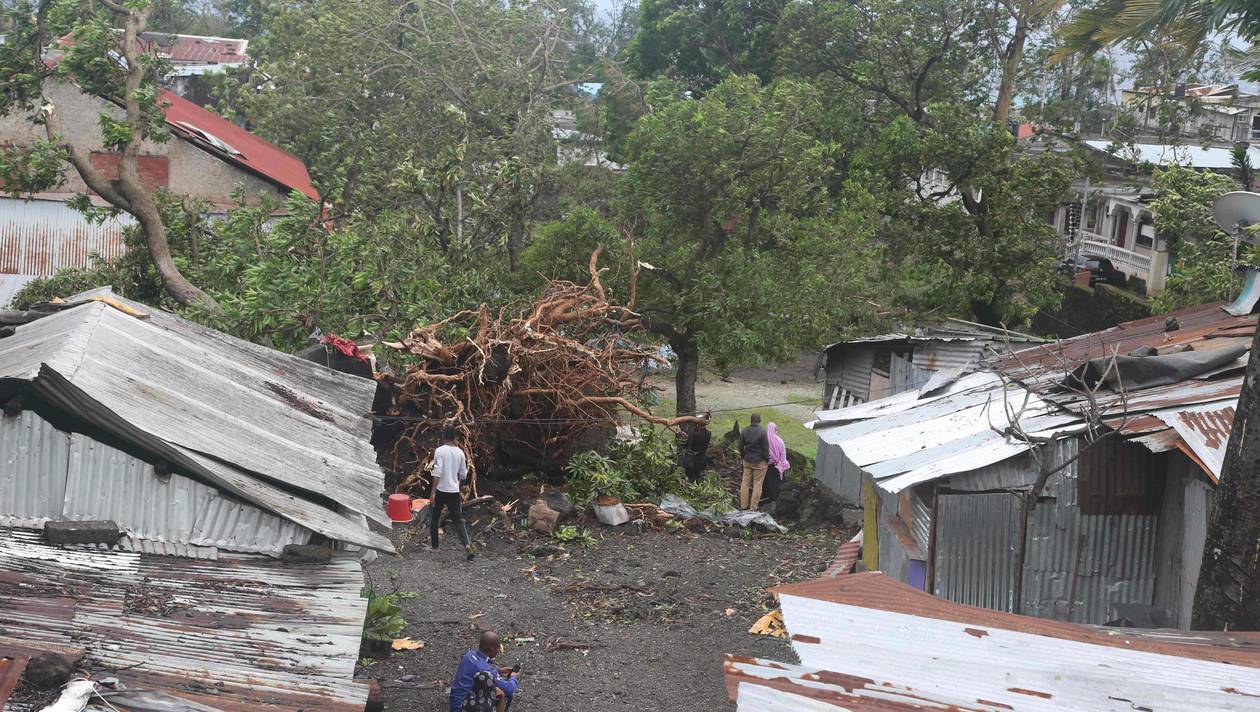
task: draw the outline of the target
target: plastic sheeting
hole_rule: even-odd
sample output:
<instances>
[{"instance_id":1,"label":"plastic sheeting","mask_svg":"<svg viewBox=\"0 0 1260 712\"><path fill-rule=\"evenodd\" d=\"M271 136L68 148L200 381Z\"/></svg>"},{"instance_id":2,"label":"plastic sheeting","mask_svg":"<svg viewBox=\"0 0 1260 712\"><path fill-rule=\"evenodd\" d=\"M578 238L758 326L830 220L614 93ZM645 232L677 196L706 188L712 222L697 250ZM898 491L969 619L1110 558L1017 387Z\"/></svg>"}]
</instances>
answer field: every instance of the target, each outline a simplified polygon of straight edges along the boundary
<instances>
[{"instance_id":1,"label":"plastic sheeting","mask_svg":"<svg viewBox=\"0 0 1260 712\"><path fill-rule=\"evenodd\" d=\"M770 514L763 512L738 510L722 514L717 514L710 510L698 511L684 500L672 494L668 494L663 497L659 506L665 512L685 519L700 518L720 524L734 524L745 528L753 524L757 524L769 529L782 533L788 530L776 522Z\"/></svg>"}]
</instances>

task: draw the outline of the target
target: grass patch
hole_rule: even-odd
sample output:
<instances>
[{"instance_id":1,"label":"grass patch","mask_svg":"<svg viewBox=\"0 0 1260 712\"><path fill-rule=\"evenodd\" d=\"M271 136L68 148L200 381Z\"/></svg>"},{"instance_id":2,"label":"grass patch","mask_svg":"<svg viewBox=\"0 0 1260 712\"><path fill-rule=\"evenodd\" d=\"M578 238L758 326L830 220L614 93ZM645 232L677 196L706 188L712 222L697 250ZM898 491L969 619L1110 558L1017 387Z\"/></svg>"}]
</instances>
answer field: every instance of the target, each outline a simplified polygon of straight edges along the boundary
<instances>
[{"instance_id":1,"label":"grass patch","mask_svg":"<svg viewBox=\"0 0 1260 712\"><path fill-rule=\"evenodd\" d=\"M817 459L817 435L805 427L796 417L789 415L778 409L772 408L753 408L734 411L714 413L710 428L715 441L732 428L736 421L742 427L749 425L749 417L753 412L761 413L763 425L774 421L778 427L779 436L783 438L789 449L796 450L811 459ZM662 397L659 405L653 408L653 412L668 415L674 414L675 404L672 398Z\"/></svg>"}]
</instances>

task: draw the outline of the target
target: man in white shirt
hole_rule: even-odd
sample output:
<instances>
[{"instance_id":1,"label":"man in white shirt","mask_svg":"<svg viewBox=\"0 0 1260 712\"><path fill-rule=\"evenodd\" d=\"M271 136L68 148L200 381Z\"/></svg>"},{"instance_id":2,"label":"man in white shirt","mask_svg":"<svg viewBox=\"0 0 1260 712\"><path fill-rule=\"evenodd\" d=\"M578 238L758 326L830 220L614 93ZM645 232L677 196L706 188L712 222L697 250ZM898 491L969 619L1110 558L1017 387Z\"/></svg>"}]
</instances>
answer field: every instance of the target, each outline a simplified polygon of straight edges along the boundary
<instances>
[{"instance_id":1,"label":"man in white shirt","mask_svg":"<svg viewBox=\"0 0 1260 712\"><path fill-rule=\"evenodd\" d=\"M448 427L442 431L442 444L435 450L433 458L431 503L429 524L431 547L436 550L439 544L439 523L443 508L449 509L449 518L465 547L468 561L474 560L474 552L462 513L462 503L461 486L468 476L467 459L462 449L455 444L457 436L456 429Z\"/></svg>"}]
</instances>

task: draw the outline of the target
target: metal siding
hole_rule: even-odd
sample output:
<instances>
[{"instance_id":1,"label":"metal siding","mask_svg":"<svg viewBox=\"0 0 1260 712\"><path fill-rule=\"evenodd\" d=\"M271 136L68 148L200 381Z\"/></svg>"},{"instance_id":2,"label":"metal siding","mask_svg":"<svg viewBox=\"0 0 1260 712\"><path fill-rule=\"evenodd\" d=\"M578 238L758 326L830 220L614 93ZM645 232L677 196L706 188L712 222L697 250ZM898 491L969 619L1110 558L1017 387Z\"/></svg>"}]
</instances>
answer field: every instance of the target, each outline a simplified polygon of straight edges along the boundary
<instances>
[{"instance_id":1,"label":"metal siding","mask_svg":"<svg viewBox=\"0 0 1260 712\"><path fill-rule=\"evenodd\" d=\"M74 520L105 519L115 521L133 540L154 542L135 546L144 553L168 553L185 550L179 547L211 547L240 552L280 554L285 545L309 542L311 531L261 509L220 495L218 490L177 474L165 479L158 477L149 463L80 434L70 435L70 454L63 517ZM175 548L162 548L156 544L172 544Z\"/></svg>"},{"instance_id":2,"label":"metal siding","mask_svg":"<svg viewBox=\"0 0 1260 712\"><path fill-rule=\"evenodd\" d=\"M916 345L913 357L914 364L920 369L932 372L976 365L988 341L980 340L971 340L967 341L945 341Z\"/></svg>"},{"instance_id":3,"label":"metal siding","mask_svg":"<svg viewBox=\"0 0 1260 712\"><path fill-rule=\"evenodd\" d=\"M1190 628L1194 599L1203 558L1208 524L1215 493L1211 486L1199 478L1184 480L1183 499L1184 503L1182 549L1183 570L1181 580L1181 605L1177 613L1179 627Z\"/></svg>"},{"instance_id":4,"label":"metal siding","mask_svg":"<svg viewBox=\"0 0 1260 712\"><path fill-rule=\"evenodd\" d=\"M133 220L125 215L96 224L91 223L80 213L65 203L55 200L26 200L2 197L0 201L0 273L41 277L49 276L62 267L88 267L92 252L109 261L124 253L123 228Z\"/></svg>"},{"instance_id":5,"label":"metal siding","mask_svg":"<svg viewBox=\"0 0 1260 712\"><path fill-rule=\"evenodd\" d=\"M880 504L878 522L879 562L879 570L899 581L906 582L908 570L908 557L899 539L889 527L886 522L886 516L896 517L898 510L897 495L888 494L876 489Z\"/></svg>"},{"instance_id":6,"label":"metal siding","mask_svg":"<svg viewBox=\"0 0 1260 712\"><path fill-rule=\"evenodd\" d=\"M0 308L9 308L15 296L28 284L37 277L28 275L0 274Z\"/></svg>"},{"instance_id":7,"label":"metal siding","mask_svg":"<svg viewBox=\"0 0 1260 712\"><path fill-rule=\"evenodd\" d=\"M829 489L844 501L857 506L861 505L861 486L862 474L860 469L850 461L839 446L819 439L817 460L815 466L815 477Z\"/></svg>"},{"instance_id":8,"label":"metal siding","mask_svg":"<svg viewBox=\"0 0 1260 712\"><path fill-rule=\"evenodd\" d=\"M1018 495L1007 493L982 494L938 494L937 506L934 593L953 602L1010 612L1014 610L1015 586L1022 500Z\"/></svg>"},{"instance_id":9,"label":"metal siding","mask_svg":"<svg viewBox=\"0 0 1260 712\"><path fill-rule=\"evenodd\" d=\"M167 692L229 712L294 712L319 709L323 712L361 712L368 698L367 686L353 680L367 602L360 594L364 576L358 561L340 558L323 565L296 565L252 557L208 561L150 556L132 553L44 545L36 532L0 531L0 568L39 590L56 590L57 596L31 596L28 592L0 586L0 635L37 643L57 643L90 649L94 663L109 669L126 670L129 687ZM175 612L155 610L154 602L169 603Z\"/></svg>"},{"instance_id":10,"label":"metal siding","mask_svg":"<svg viewBox=\"0 0 1260 712\"><path fill-rule=\"evenodd\" d=\"M28 410L15 417L0 417L0 515L14 525L41 526L46 520L60 517L65 493L70 444L68 436L55 428L32 411Z\"/></svg>"},{"instance_id":11,"label":"metal siding","mask_svg":"<svg viewBox=\"0 0 1260 712\"><path fill-rule=\"evenodd\" d=\"M1175 625L1182 628L1189 628L1188 624L1179 620L1182 596L1182 585L1184 570L1183 548L1185 503L1185 493L1182 479L1185 466L1196 467L1177 451L1165 457L1165 481L1164 494L1157 532L1155 586L1153 605L1169 612Z\"/></svg>"},{"instance_id":12,"label":"metal siding","mask_svg":"<svg viewBox=\"0 0 1260 712\"><path fill-rule=\"evenodd\" d=\"M1020 614L1091 624L1102 624L1114 617L1113 604L1118 603L1153 604L1155 584L1154 563L1156 545L1157 515L1086 515L1081 513L1078 500L1078 460L1057 473L1049 482L1046 494L1028 517ZM1052 463L1071 457L1080 445L1074 437L1058 444Z\"/></svg>"},{"instance_id":13,"label":"metal siding","mask_svg":"<svg viewBox=\"0 0 1260 712\"><path fill-rule=\"evenodd\" d=\"M1003 489L1026 489L1034 486L1038 478L1038 472L1035 462L1030 454L1024 453L978 469L952 476L948 480L948 489L966 491L985 491Z\"/></svg>"},{"instance_id":14,"label":"metal siding","mask_svg":"<svg viewBox=\"0 0 1260 712\"><path fill-rule=\"evenodd\" d=\"M70 435L70 457L63 516L71 520L110 520L116 522L130 537L165 542L190 543L195 519L215 490L178 474L164 480L156 475L151 464L78 433Z\"/></svg>"},{"instance_id":15,"label":"metal siding","mask_svg":"<svg viewBox=\"0 0 1260 712\"><path fill-rule=\"evenodd\" d=\"M307 543L311 537L310 530L251 505L221 496L213 496L197 516L190 541L193 545L210 546L236 551L278 554L282 552L285 545Z\"/></svg>"},{"instance_id":16,"label":"metal siding","mask_svg":"<svg viewBox=\"0 0 1260 712\"><path fill-rule=\"evenodd\" d=\"M922 496L914 490L907 491L911 506L913 518L910 527L912 533L922 552L926 555L930 555L930 542L933 523L932 521L931 490L927 488L916 488L926 494Z\"/></svg>"},{"instance_id":17,"label":"metal siding","mask_svg":"<svg viewBox=\"0 0 1260 712\"><path fill-rule=\"evenodd\" d=\"M918 389L929 381L934 372L920 368L912 362L912 355L903 356L892 352L890 359L890 389L888 395L893 395L903 392Z\"/></svg>"},{"instance_id":18,"label":"metal siding","mask_svg":"<svg viewBox=\"0 0 1260 712\"><path fill-rule=\"evenodd\" d=\"M828 382L838 383L847 391L865 400L870 399L870 382L874 359L874 350L870 348L854 348L850 347L841 349L829 356L826 369Z\"/></svg>"}]
</instances>

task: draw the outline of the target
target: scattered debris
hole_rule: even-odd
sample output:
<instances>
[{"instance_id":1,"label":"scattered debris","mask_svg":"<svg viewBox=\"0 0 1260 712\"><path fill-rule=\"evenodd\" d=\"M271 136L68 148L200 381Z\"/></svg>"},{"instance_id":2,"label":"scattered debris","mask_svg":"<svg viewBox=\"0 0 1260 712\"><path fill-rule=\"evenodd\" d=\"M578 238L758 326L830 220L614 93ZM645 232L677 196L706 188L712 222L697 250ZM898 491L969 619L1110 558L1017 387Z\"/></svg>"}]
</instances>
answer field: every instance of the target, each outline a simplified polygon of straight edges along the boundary
<instances>
[{"instance_id":1,"label":"scattered debris","mask_svg":"<svg viewBox=\"0 0 1260 712\"><path fill-rule=\"evenodd\" d=\"M625 506L617 498L607 497L600 497L593 505L596 518L602 523L608 526L617 526L630 522L630 516Z\"/></svg>"},{"instance_id":2,"label":"scattered debris","mask_svg":"<svg viewBox=\"0 0 1260 712\"><path fill-rule=\"evenodd\" d=\"M391 646L392 650L398 651L401 650L415 650L422 649L426 644L422 641L418 641L408 637L393 640Z\"/></svg>"},{"instance_id":3,"label":"scattered debris","mask_svg":"<svg viewBox=\"0 0 1260 712\"><path fill-rule=\"evenodd\" d=\"M748 632L755 635L763 635L778 638L787 638L787 633L780 608L776 609L766 614L755 622Z\"/></svg>"},{"instance_id":4,"label":"scattered debris","mask_svg":"<svg viewBox=\"0 0 1260 712\"><path fill-rule=\"evenodd\" d=\"M44 708L40 712L80 712L84 708L95 691L95 682L80 679L71 682L67 685L56 702Z\"/></svg>"},{"instance_id":5,"label":"scattered debris","mask_svg":"<svg viewBox=\"0 0 1260 712\"><path fill-rule=\"evenodd\" d=\"M765 512L736 510L722 514L716 514L710 510L696 511L689 503L673 494L667 494L663 498L659 508L668 513L685 519L698 518L717 523L735 525L746 528L753 524L757 524L770 530L784 533L788 530L777 523L771 515Z\"/></svg>"}]
</instances>

